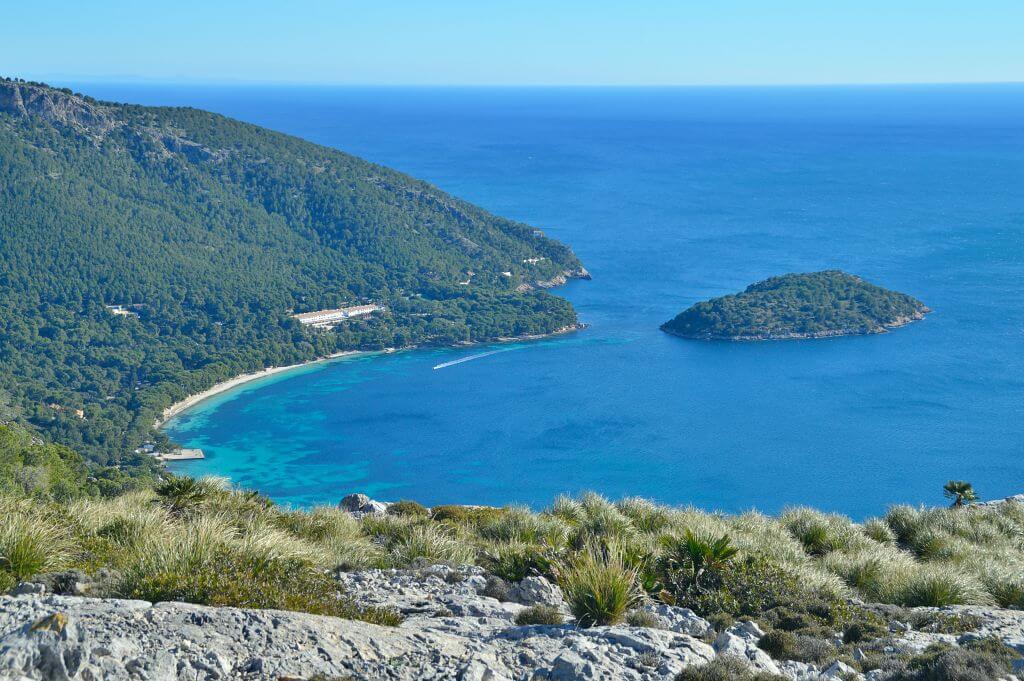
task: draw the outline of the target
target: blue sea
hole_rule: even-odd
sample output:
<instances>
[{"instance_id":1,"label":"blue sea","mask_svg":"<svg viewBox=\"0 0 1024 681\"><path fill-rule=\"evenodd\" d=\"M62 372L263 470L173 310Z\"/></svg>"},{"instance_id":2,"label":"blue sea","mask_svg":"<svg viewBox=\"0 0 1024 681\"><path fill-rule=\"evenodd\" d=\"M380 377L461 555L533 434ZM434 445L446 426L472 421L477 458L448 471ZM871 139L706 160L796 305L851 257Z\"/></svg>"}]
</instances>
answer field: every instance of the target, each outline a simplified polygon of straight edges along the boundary
<instances>
[{"instance_id":1,"label":"blue sea","mask_svg":"<svg viewBox=\"0 0 1024 681\"><path fill-rule=\"evenodd\" d=\"M271 377L209 400L171 422L166 430L181 443L206 451L206 461L175 465L179 473L221 475L293 506L333 503L349 492L427 503L525 504L542 508L558 494L594 490L613 498L632 495L726 511L806 504L861 517L881 513L891 502L942 503L941 486L950 478L968 479L987 499L1024 491L1024 85L805 88L551 89L309 88L80 85L95 96L142 103L183 104L204 108L329 145L414 175L501 215L529 223L573 247L594 278L561 288L590 328L567 337L489 348L414 351L354 357ZM689 341L662 334L657 326L696 301L736 291L771 274L840 268L921 299L935 311L926 320L883 335L822 340L747 343ZM504 351L435 370L434 366L493 349Z\"/></svg>"}]
</instances>

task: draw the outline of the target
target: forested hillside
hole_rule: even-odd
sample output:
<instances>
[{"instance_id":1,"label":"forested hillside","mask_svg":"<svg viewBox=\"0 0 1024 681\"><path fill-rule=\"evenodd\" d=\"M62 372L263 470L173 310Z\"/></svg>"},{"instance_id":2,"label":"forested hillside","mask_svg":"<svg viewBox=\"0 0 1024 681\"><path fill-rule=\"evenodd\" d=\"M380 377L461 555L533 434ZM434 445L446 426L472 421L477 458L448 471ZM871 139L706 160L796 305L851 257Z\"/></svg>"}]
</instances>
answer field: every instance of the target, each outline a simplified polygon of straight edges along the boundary
<instances>
[{"instance_id":1,"label":"forested hillside","mask_svg":"<svg viewBox=\"0 0 1024 681\"><path fill-rule=\"evenodd\" d=\"M413 178L333 150L204 111L111 104L38 84L0 79L0 421L22 421L87 454L94 462L149 467L147 459L128 453L151 433L154 418L173 401L240 372L315 358L339 349L457 343L550 332L577 322L570 304L535 285L562 276L580 276L584 271L570 249L526 225L499 218ZM290 314L360 302L377 302L387 309L325 332L303 328ZM131 314L113 315L110 305L125 305Z\"/></svg>"}]
</instances>

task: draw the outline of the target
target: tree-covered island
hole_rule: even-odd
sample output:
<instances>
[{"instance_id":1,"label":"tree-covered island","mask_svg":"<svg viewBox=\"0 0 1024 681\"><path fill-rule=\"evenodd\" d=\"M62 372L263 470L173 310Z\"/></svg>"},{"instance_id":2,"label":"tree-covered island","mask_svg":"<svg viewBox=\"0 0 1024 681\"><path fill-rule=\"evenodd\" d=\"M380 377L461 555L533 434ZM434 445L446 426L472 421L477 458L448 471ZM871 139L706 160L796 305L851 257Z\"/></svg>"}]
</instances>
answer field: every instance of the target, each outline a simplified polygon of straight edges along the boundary
<instances>
[{"instance_id":1,"label":"tree-covered island","mask_svg":"<svg viewBox=\"0 0 1024 681\"><path fill-rule=\"evenodd\" d=\"M777 276L748 286L743 292L715 298L695 304L661 326L663 331L680 337L705 340L767 340L816 338L880 333L922 319L929 310L921 301L911 296L874 285L856 276L835 270Z\"/></svg>"}]
</instances>

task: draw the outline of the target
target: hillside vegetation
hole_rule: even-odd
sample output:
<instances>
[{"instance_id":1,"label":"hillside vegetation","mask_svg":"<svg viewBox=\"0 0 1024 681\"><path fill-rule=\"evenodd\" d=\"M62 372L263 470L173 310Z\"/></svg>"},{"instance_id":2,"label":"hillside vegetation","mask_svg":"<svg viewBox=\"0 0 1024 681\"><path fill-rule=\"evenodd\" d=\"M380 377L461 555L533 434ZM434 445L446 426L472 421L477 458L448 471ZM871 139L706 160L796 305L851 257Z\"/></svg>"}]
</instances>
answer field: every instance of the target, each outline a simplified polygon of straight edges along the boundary
<instances>
[{"instance_id":1,"label":"hillside vegetation","mask_svg":"<svg viewBox=\"0 0 1024 681\"><path fill-rule=\"evenodd\" d=\"M34 83L0 79L0 420L27 422L99 463L144 467L151 464L129 452L151 434L154 418L172 402L236 374L269 366L303 361L344 349L472 342L555 331L577 322L571 305L536 285L584 273L572 251L531 227L494 216L416 179L325 147L200 110L111 104ZM289 314L372 300L387 309L328 331L306 331ZM113 316L107 305L126 305L132 314Z\"/></svg>"},{"instance_id":2,"label":"hillside vegetation","mask_svg":"<svg viewBox=\"0 0 1024 681\"><path fill-rule=\"evenodd\" d=\"M806 338L879 333L923 318L928 309L922 302L908 295L888 290L837 270L777 276L748 286L743 292L697 303L662 325L661 329L674 335L695 339L756 340Z\"/></svg>"},{"instance_id":3,"label":"hillside vegetation","mask_svg":"<svg viewBox=\"0 0 1024 681\"><path fill-rule=\"evenodd\" d=\"M1024 507L1014 502L985 506L923 509L894 505L884 516L860 522L806 508L793 508L774 518L756 512L728 515L661 506L637 498L611 503L596 495L559 499L542 513L516 508L423 507L410 501L393 505L387 514L357 518L329 506L300 512L278 507L259 495L231 490L219 479L172 478L152 490L140 490L109 500L82 499L65 504L13 493L0 497L0 570L9 583L38 573L73 568L91 573L110 567L118 577L108 585L110 595L229 603L233 600L208 582L229 565L240 572L231 578L232 589L245 589L246 573L276 565L323 570L410 566L419 560L448 564L476 563L510 583L536 573L564 583L588 578L578 570L589 561L623 571L632 598L654 598L684 605L712 618L771 618L774 608L799 609L810 602L838 602L847 597L906 606L976 603L1024 608ZM25 564L10 558L18 545ZM695 567L694 555L704 555Z\"/></svg>"}]
</instances>

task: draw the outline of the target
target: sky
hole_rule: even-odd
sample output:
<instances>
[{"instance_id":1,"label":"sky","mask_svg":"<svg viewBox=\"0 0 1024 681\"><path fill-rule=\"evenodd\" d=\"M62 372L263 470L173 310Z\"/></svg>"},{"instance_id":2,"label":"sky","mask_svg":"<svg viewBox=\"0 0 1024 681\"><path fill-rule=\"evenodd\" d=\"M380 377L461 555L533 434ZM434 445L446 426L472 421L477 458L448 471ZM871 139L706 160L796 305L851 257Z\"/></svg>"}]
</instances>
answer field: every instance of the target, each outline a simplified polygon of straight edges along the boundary
<instances>
[{"instance_id":1,"label":"sky","mask_svg":"<svg viewBox=\"0 0 1024 681\"><path fill-rule=\"evenodd\" d=\"M181 0L174 2L131 0L35 0L5 3L0 54L0 74L50 82L119 81L397 85L732 85L975 82L1024 82L1024 0L511 0Z\"/></svg>"}]
</instances>

